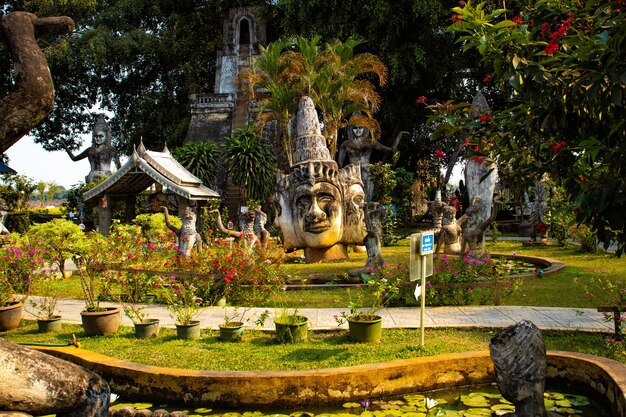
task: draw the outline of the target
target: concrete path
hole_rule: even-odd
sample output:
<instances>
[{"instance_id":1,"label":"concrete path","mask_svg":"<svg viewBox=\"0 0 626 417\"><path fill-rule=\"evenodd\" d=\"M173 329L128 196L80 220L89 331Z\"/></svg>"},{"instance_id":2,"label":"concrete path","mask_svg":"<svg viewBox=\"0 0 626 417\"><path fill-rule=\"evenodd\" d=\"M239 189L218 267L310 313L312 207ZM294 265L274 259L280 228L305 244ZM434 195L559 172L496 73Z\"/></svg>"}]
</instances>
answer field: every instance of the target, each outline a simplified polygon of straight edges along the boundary
<instances>
[{"instance_id":1,"label":"concrete path","mask_svg":"<svg viewBox=\"0 0 626 417\"><path fill-rule=\"evenodd\" d=\"M467 307L427 307L425 313L425 327L487 327L502 328L514 324L523 319L529 320L542 329L576 330L612 333L614 323L605 321L602 314L593 309L514 306L469 306ZM403 308L386 308L379 310L378 314L383 316L383 328L420 328L420 308ZM299 314L308 316L313 330L328 330L338 328L334 317L347 310L339 308L317 309L302 308L298 310ZM201 323L202 328L217 328L224 320L225 312L232 316L233 308L207 307L201 310L197 318ZM80 313L85 305L83 300L64 299L59 301L58 307L65 322L80 324ZM169 312L163 305L147 304L144 310L149 318L159 318L161 326L174 328L174 322ZM254 318L267 309L255 308L247 313L246 317L252 317L245 327L255 328ZM269 308L270 316L262 329L266 330L274 330L273 319L274 309ZM120 306L117 303L102 302L101 307ZM133 325L123 314L122 324ZM34 318L31 314L25 312L26 318ZM344 323L341 327L348 327Z\"/></svg>"}]
</instances>

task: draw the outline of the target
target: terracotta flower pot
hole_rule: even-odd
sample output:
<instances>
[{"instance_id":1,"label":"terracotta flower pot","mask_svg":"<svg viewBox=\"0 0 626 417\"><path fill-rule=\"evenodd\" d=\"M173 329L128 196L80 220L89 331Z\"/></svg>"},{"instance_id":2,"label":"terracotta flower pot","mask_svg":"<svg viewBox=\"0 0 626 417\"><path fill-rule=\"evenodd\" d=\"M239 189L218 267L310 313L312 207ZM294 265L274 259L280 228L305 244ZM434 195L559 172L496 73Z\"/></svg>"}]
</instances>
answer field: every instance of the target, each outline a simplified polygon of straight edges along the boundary
<instances>
[{"instance_id":1,"label":"terracotta flower pot","mask_svg":"<svg viewBox=\"0 0 626 417\"><path fill-rule=\"evenodd\" d=\"M121 321L121 312L119 308L113 307L109 307L102 311L97 311L93 312L85 311L80 312L84 331L87 336L112 334L116 332Z\"/></svg>"},{"instance_id":2,"label":"terracotta flower pot","mask_svg":"<svg viewBox=\"0 0 626 417\"><path fill-rule=\"evenodd\" d=\"M8 306L0 307L0 331L8 331L17 328L23 316L23 306L21 302L17 302Z\"/></svg>"}]
</instances>

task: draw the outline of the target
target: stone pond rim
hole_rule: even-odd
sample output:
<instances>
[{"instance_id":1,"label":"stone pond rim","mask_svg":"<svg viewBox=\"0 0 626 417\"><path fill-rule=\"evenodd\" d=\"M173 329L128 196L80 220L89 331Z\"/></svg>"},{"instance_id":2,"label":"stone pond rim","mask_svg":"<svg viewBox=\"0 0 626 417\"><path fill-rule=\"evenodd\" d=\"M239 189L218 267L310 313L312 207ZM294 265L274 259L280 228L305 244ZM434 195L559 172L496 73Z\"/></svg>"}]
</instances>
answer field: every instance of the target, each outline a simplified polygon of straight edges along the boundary
<instances>
[{"instance_id":1,"label":"stone pond rim","mask_svg":"<svg viewBox=\"0 0 626 417\"><path fill-rule=\"evenodd\" d=\"M250 408L255 407L307 407L391 396L443 388L493 383L495 379L493 364L488 351L449 354L346 367L298 371L211 371L176 369L137 364L73 347L35 347L36 349L78 364L98 374L110 383L112 392L121 393L132 400L147 401L157 398L162 402L179 403L184 399L188 405L198 406ZM548 351L547 383L565 387L574 386L596 397L610 408L612 417L626 417L626 365L606 358L574 352Z\"/></svg>"}]
</instances>

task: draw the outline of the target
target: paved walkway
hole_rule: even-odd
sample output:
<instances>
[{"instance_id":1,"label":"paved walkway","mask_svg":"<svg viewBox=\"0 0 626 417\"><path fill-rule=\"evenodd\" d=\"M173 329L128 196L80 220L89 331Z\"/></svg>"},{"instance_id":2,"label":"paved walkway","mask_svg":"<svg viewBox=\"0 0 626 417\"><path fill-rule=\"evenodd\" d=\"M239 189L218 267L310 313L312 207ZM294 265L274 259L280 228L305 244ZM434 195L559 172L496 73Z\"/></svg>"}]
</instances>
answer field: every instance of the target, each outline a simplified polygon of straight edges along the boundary
<instances>
[{"instance_id":1,"label":"paved walkway","mask_svg":"<svg viewBox=\"0 0 626 417\"><path fill-rule=\"evenodd\" d=\"M425 313L425 327L487 327L502 328L514 324L523 319L529 320L542 329L552 329L613 332L613 323L604 321L602 314L593 309L513 306L469 306L467 307L427 307ZM383 316L383 328L420 328L420 308L403 308L386 308L379 310L378 314ZM336 308L318 309L303 308L297 311L309 318L312 329L321 330L337 329L334 317L347 309ZM232 316L233 308L207 307L202 309L197 318L203 328L216 328L224 320L225 312ZM58 308L63 318L63 321L80 324L80 313L85 304L83 300L64 299L59 301ZM161 326L174 328L174 321L165 306L154 304L149 304L144 307L148 318L159 318ZM246 315L253 318L245 326L254 328L254 317L264 311L264 308L254 308ZM262 329L273 330L272 316L275 310L269 308L270 316ZM131 321L122 314L122 324L132 325ZM116 303L102 302L100 306L120 306ZM32 318L29 313L25 311L25 317Z\"/></svg>"}]
</instances>

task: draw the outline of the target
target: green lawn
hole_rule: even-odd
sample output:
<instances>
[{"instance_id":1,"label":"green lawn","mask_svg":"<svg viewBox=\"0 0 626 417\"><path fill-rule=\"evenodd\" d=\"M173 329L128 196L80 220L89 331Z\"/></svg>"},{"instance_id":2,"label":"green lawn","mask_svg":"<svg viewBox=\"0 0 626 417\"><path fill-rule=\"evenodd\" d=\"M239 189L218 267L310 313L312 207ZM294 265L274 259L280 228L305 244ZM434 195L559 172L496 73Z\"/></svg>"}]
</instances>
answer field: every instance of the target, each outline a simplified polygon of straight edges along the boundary
<instances>
[{"instance_id":1,"label":"green lawn","mask_svg":"<svg viewBox=\"0 0 626 417\"><path fill-rule=\"evenodd\" d=\"M137 363L177 368L213 370L293 370L316 369L372 363L457 352L487 350L490 338L495 335L496 330L482 329L427 329L425 335L425 345L423 349L419 348L420 330L384 330L381 343L375 345L352 343L347 338L347 330L328 332L310 332L309 342L283 345L276 342L271 334L248 330L242 343L219 342L217 331L203 330L201 340L177 340L173 329L162 328L158 338L146 340L135 339L132 328L123 326L114 336L84 337L82 327L65 323L62 331L55 334L37 334L36 323L25 320L19 328L0 335L10 341L48 343L65 343L75 334L82 348ZM603 335L592 333L544 331L546 349L575 351L610 357L613 355L603 340Z\"/></svg>"}]
</instances>

